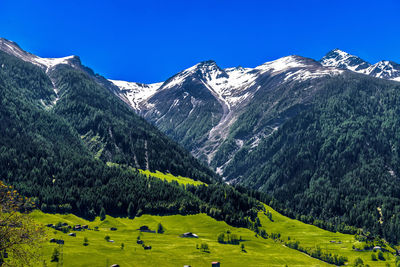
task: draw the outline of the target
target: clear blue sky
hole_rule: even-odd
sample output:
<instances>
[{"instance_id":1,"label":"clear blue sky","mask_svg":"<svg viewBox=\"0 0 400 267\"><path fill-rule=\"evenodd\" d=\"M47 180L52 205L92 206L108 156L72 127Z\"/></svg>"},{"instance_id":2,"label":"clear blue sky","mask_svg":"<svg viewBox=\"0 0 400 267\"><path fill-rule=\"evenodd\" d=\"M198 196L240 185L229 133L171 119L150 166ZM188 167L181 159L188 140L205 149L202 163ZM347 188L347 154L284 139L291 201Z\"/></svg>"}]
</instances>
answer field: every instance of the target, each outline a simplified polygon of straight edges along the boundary
<instances>
[{"instance_id":1,"label":"clear blue sky","mask_svg":"<svg viewBox=\"0 0 400 267\"><path fill-rule=\"evenodd\" d=\"M181 70L204 60L214 59L220 67L244 66L252 67L283 56L295 54L318 59L331 49L338 48L357 55L373 63L382 59L389 59L400 63L400 1L368 1L288 1L282 0L270 1L236 0L162 1L144 0L140 1L64 0L0 0L0 36L15 41L26 50L43 57L60 57L74 54L80 56L84 64L108 78L150 83L162 81Z\"/></svg>"}]
</instances>

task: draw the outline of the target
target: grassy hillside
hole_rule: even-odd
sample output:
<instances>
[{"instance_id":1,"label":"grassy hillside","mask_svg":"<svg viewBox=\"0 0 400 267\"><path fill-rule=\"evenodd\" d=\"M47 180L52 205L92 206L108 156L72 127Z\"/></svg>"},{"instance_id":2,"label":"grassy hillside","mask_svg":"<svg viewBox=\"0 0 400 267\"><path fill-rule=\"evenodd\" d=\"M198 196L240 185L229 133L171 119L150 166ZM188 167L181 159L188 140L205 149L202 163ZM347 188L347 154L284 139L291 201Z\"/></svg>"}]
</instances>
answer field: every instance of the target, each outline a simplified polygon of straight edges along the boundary
<instances>
[{"instance_id":1,"label":"grassy hillside","mask_svg":"<svg viewBox=\"0 0 400 267\"><path fill-rule=\"evenodd\" d=\"M179 215L167 216L157 216L145 215L133 219L108 217L103 222L98 219L90 222L72 215L46 214L36 211L31 214L39 222L45 224L49 223L66 222L71 225L78 224L88 224L91 230L98 226L98 231L92 230L77 233L75 238L61 232L48 228L48 238L64 239L63 256L64 266L109 266L115 263L125 266L182 266L186 264L193 266L210 266L211 261L220 261L223 266L290 266L329 266L329 265L296 250L285 247L280 241L269 238L256 237L254 233L248 229L231 227L224 222L217 221L204 214L183 216ZM359 245L352 235L333 233L285 217L266 206L266 210L271 211L273 222L262 213L258 214L261 222L268 234L281 232L281 239L286 240L290 236L291 240L298 240L302 246L312 248L319 246L322 250L348 257L350 265L358 257L371 266L386 266L386 262L394 265L394 256L384 253L386 261L371 261L371 252L358 252L352 249L352 245ZM221 244L217 242L217 235L228 230L237 235L242 237L246 252L241 251L240 245ZM43 258L48 266L57 266L56 262L51 264L50 259L54 248L60 246L53 243L45 243L43 250ZM139 233L138 228L143 225L147 225L152 230L157 230L158 223L162 224L165 230L164 234L150 233ZM145 244L152 246L152 250L144 250L141 245L136 244L138 234ZM209 252L202 252L195 246L206 242L209 246ZM183 238L178 236L186 232L193 232L200 238ZM83 246L84 237L88 238L89 246ZM107 234L113 242L108 242L104 239ZM118 231L111 231L109 227L116 227ZM341 240L341 244L329 242ZM124 249L121 249L121 243L124 243Z\"/></svg>"},{"instance_id":2,"label":"grassy hillside","mask_svg":"<svg viewBox=\"0 0 400 267\"><path fill-rule=\"evenodd\" d=\"M72 224L88 224L92 228L99 225L99 231L88 230L84 232L77 232L77 237L71 237L59 232L49 231L49 237L53 238L65 239L65 244L63 250L65 266L105 266L108 259L108 266L115 263L125 266L181 266L188 264L195 266L209 266L212 261L218 260L225 266L239 266L246 262L250 266L283 266L287 264L291 266L326 266L317 260L309 258L301 253L276 244L270 239L266 240L255 237L252 231L242 228L233 228L222 222L218 222L204 214L184 216L177 215L160 217L145 215L134 220L108 217L103 223L97 219L93 222L88 222L71 215L52 215L36 212L32 215L41 223L56 223L60 221ZM241 252L240 245L226 245L217 243L217 235L229 229L244 239L246 252ZM143 225L148 225L151 229L155 229L160 221L166 230L164 234L142 233L141 238L146 244L152 246L152 250L146 251L140 245L136 244L136 239L139 234L138 228ZM43 251L47 266L57 266L50 262L52 251L57 245L47 243ZM196 248L196 244L200 244L206 242L210 248L210 253L202 252ZM178 236L189 231L199 235L199 239L182 238ZM88 246L82 246L84 236L90 241ZM106 242L104 238L108 234L114 243ZM110 227L117 227L118 231L109 231ZM121 251L121 243L126 246Z\"/></svg>"},{"instance_id":3,"label":"grassy hillside","mask_svg":"<svg viewBox=\"0 0 400 267\"><path fill-rule=\"evenodd\" d=\"M356 251L353 247L362 249L366 243L357 241L354 235L335 233L321 229L315 226L307 224L301 222L282 215L274 210L270 206L265 205L267 213L269 211L272 215L272 221L263 213L259 213L259 216L262 226L266 229L267 233L280 233L281 235L280 239L288 242L288 237L292 240L299 241L301 246L308 248L313 248L320 247L322 251L347 257L350 264L353 264L356 258L360 257L364 262L364 264L368 264L371 266L386 266L386 263L394 265L395 256L390 253L383 253L387 261L372 261L371 258L372 251ZM384 248L391 252L394 252L393 248L387 247Z\"/></svg>"},{"instance_id":4,"label":"grassy hillside","mask_svg":"<svg viewBox=\"0 0 400 267\"><path fill-rule=\"evenodd\" d=\"M169 182L175 181L181 184L187 185L188 184L195 185L199 185L206 184L200 181L191 179L191 178L179 176L175 176L171 174L167 173L163 173L158 171L154 172L148 171L150 170L139 170L140 173L145 175L148 177L150 176L155 177L160 179L165 180Z\"/></svg>"}]
</instances>

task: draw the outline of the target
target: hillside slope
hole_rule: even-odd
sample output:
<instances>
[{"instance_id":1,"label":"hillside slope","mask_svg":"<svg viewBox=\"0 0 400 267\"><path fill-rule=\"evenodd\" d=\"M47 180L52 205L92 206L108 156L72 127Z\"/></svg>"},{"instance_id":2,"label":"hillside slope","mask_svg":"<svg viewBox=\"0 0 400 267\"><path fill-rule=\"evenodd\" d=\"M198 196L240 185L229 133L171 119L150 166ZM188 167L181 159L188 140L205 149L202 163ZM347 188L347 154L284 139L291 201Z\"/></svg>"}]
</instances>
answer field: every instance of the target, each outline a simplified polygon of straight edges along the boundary
<instances>
[{"instance_id":1,"label":"hillside slope","mask_svg":"<svg viewBox=\"0 0 400 267\"><path fill-rule=\"evenodd\" d=\"M179 175L192 177L208 183L218 178L213 172L199 162L179 145L172 141L159 131L141 118L113 93L118 88L111 83L88 68L82 65L78 57L74 56L59 59L53 58L49 59L41 58L22 50L16 43L0 38L0 49L13 56L31 64L24 64L23 75L29 76L29 71L43 72L42 77L47 84L48 95L39 100L50 114L56 114L63 118L79 133L88 149L104 162L109 161L127 164L137 168L163 171ZM32 90L25 90L23 96L19 99L29 98ZM3 66L9 62L2 61ZM24 87L24 84L18 84L19 87Z\"/></svg>"},{"instance_id":2,"label":"hillside slope","mask_svg":"<svg viewBox=\"0 0 400 267\"><path fill-rule=\"evenodd\" d=\"M348 73L346 76L333 78L325 83L312 105L284 123L277 131L261 142L256 148L244 147L234 158L226 169L226 175L235 179L242 184L271 193L279 200L298 213L329 221L334 224L346 223L367 229L375 234L380 234L392 242L397 242L400 238L399 217L397 212L400 208L399 163L400 144L399 139L399 119L400 83L391 82ZM382 209L383 216L379 213L378 209Z\"/></svg>"},{"instance_id":3,"label":"hillside slope","mask_svg":"<svg viewBox=\"0 0 400 267\"><path fill-rule=\"evenodd\" d=\"M63 222L73 225L77 224L87 225L93 230L97 225L98 231L90 230L75 232L77 237L72 237L49 228L49 238L64 239L66 244L62 247L64 264L76 266L93 266L117 263L121 265L149 266L173 266L189 264L193 266L210 266L212 261L219 261L225 266L334 266L309 256L297 250L286 247L284 242L298 242L301 247L316 251L318 247L321 252L348 258L347 264L352 265L356 258L361 258L365 264L372 266L386 266L387 263L394 264L395 260L393 249L384 245L379 245L390 251L384 253L385 261L371 261L371 254L378 255L369 248L379 243L369 243L357 241L353 235L333 233L283 216L265 205L267 211L271 214L272 221L263 213L258 213L262 227L270 237L266 239L256 235L248 229L233 227L202 214L183 216L179 215L167 216L160 216L144 215L133 220L124 218L115 218L108 216L103 222L97 218L93 221L87 221L72 215L46 214L36 211L31 215L40 223L45 224ZM227 234L228 230L242 240L239 244L244 244L245 251L241 250L240 245L218 243L218 236L222 233ZM57 264L48 262L57 244L46 243L43 249L43 258L50 267ZM165 230L163 234L138 232L139 227L145 225L152 230L156 230L160 222ZM144 250L141 245L136 243L138 235L145 245L153 246L151 250ZM189 232L197 234L200 238L183 238L179 235ZM201 252L196 246L200 247L203 242L209 245L209 252ZM82 246L83 236L88 238L88 246ZM107 242L104 238L108 235L113 242ZM280 234L279 238L271 238L275 234ZM110 227L116 227L117 231L111 231ZM120 249L123 242L124 248Z\"/></svg>"},{"instance_id":4,"label":"hillside slope","mask_svg":"<svg viewBox=\"0 0 400 267\"><path fill-rule=\"evenodd\" d=\"M173 76L163 83L157 83L158 89L152 85L146 86L131 83L132 89L128 90L126 84L114 82L121 87L120 93L123 97L128 97L136 110L149 121L175 140L191 151L193 155L206 162L223 174L226 165L232 157L245 143L256 146L259 140L270 134L273 130L294 113L300 103L306 104L317 89L306 90L317 82L314 81L341 74L343 70L326 68L316 61L298 56L288 56L259 66L255 68L245 68L241 67L222 69L213 61L202 62ZM244 125L243 120L243 114L254 106L259 105L259 96L263 97L263 110L259 109L259 113L254 116L250 124ZM291 100L284 100L286 96L290 96ZM293 87L301 87L303 90L297 89Z\"/></svg>"},{"instance_id":5,"label":"hillside slope","mask_svg":"<svg viewBox=\"0 0 400 267\"><path fill-rule=\"evenodd\" d=\"M108 167L105 161L110 159L122 163L134 163L134 153L141 156L138 160L140 167L194 177L205 182L214 181L215 174L206 167L202 166L197 160L182 148L139 117L107 89L95 82L85 73L65 64L56 66L46 73L42 68L0 51L0 131L1 135L0 144L0 177L8 184L13 185L23 196L32 197L37 206L48 212L71 212L91 219L103 209L109 214L127 216L129 206L131 215L146 213L198 213L201 206L205 212L212 208L219 211L219 215L214 212L215 216L225 216L227 210L222 212L220 206L200 199L192 193L186 191L177 184L171 184L154 178L150 179L128 168L122 167ZM243 214L250 214L252 205L256 208L256 200L246 201L250 206L243 207Z\"/></svg>"}]
</instances>

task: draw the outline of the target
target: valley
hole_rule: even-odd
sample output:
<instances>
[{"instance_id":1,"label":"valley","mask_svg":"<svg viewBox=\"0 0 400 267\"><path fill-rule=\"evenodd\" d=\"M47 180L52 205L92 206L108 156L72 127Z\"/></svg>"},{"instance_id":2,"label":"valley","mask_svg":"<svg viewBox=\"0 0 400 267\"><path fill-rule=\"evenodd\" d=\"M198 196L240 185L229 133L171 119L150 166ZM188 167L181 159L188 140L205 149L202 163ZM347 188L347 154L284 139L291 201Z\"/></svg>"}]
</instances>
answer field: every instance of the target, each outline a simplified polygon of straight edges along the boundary
<instances>
[{"instance_id":1,"label":"valley","mask_svg":"<svg viewBox=\"0 0 400 267\"><path fill-rule=\"evenodd\" d=\"M151 84L109 80L83 65L78 56L55 58L42 58L25 51L16 43L0 38L0 165L0 177L5 184L23 196L18 201L36 222L42 225L52 224L87 225L89 229L75 232L76 236L46 226L46 240L41 249L41 266L58 266L51 259L55 248L62 250L61 262L66 266L108 266L115 263L125 266L208 266L213 261L219 261L224 266L304 266L351 265L361 261L370 266L398 265L396 254L400 238L400 185L398 175L400 171L400 90L398 65L390 60L372 64L338 49L332 50L319 61L296 55L287 56L250 68L220 68L214 60L203 61L172 76L164 82ZM161 222L164 233L138 232L142 225L156 231ZM179 237L188 232L194 233L198 238ZM4 207L0 220L7 218L8 208ZM64 245L56 245L52 240L64 240ZM147 250L138 243L138 237L145 243ZM6 199L10 194L5 191L0 195ZM10 252L8 259L19 256ZM18 224L12 224L8 229L18 228Z\"/></svg>"},{"instance_id":2,"label":"valley","mask_svg":"<svg viewBox=\"0 0 400 267\"><path fill-rule=\"evenodd\" d=\"M321 251L346 257L350 266L357 258L361 258L365 264L372 266L386 266L387 263L394 264L395 260L392 247L384 247L390 251L384 253L385 261L371 261L371 254L378 254L372 250L356 251L353 246L362 249L365 243L356 241L353 235L334 233L287 218L266 205L266 210L272 213L273 222L261 212L259 216L262 227L271 237L271 233L279 234L283 243L270 237L265 239L260 236L255 236L254 232L244 228L238 228L230 226L223 222L210 218L206 214L161 216L144 215L133 219L108 217L102 222L98 217L93 221L88 221L72 215L46 214L36 210L31 216L38 222L43 224L63 222L73 225L77 224L88 225L91 230L74 231L76 238L51 229L47 230L48 238L64 239L65 243L62 247L64 266L109 266L116 263L122 266L182 266L186 264L193 266L210 266L212 261L219 261L224 266L242 266L244 262L249 266L332 266L295 250L284 246L284 242L288 242L288 238L293 241L299 241L302 247L313 249L319 247ZM217 241L218 234L228 231L244 239L239 244L244 244L246 252L241 251L240 245L222 244ZM60 248L59 244L45 243L42 250L42 260L46 260L47 266L58 266L50 261L54 248ZM147 225L151 230L155 230L160 222L165 230L162 234L141 232L137 230L140 226ZM144 250L141 245L136 242L139 235L146 245L152 245L152 250ZM196 233L200 238L183 238L179 235L188 232ZM203 243L209 244L209 252L203 252L196 248ZM89 245L83 246L83 237L87 237ZM113 242L107 242L104 238L108 235ZM116 227L117 231L111 231L110 227ZM98 231L93 229L98 226ZM123 242L124 248L120 249Z\"/></svg>"}]
</instances>

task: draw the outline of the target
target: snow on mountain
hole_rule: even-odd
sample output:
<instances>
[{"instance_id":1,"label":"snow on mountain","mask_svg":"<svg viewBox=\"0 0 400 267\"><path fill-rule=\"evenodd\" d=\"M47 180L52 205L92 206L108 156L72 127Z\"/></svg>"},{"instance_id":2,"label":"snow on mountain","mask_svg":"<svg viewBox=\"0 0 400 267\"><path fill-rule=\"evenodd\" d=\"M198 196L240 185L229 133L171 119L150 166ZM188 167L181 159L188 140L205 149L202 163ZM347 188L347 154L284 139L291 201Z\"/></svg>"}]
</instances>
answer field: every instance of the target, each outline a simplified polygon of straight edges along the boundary
<instances>
[{"instance_id":1,"label":"snow on mountain","mask_svg":"<svg viewBox=\"0 0 400 267\"><path fill-rule=\"evenodd\" d=\"M23 50L15 43L11 41L7 40L3 38L0 38L0 50L13 55L23 60L39 66L48 71L55 66L60 64L64 64L75 65L74 61L79 58L75 56L70 56L59 58L42 58L38 56L34 55Z\"/></svg>"},{"instance_id":2,"label":"snow on mountain","mask_svg":"<svg viewBox=\"0 0 400 267\"><path fill-rule=\"evenodd\" d=\"M283 72L287 72L286 76L284 79L285 82L292 81L304 81L310 79L322 77L327 76L337 75L343 72L337 69L328 68L324 68L317 65L315 61L305 58L298 56L288 56L269 62L254 68L266 72L270 72L273 74L277 74Z\"/></svg>"},{"instance_id":3,"label":"snow on mountain","mask_svg":"<svg viewBox=\"0 0 400 267\"><path fill-rule=\"evenodd\" d=\"M144 84L140 83L133 82L129 82L117 80L108 80L110 81L120 89L122 94L126 96L126 97L129 101L130 105L136 110L139 110L139 104L143 101L148 99L160 88L163 83Z\"/></svg>"},{"instance_id":4,"label":"snow on mountain","mask_svg":"<svg viewBox=\"0 0 400 267\"><path fill-rule=\"evenodd\" d=\"M70 60L71 60L75 58L75 56L66 56L68 57L56 58L46 58L34 57L32 63L40 65L45 66L47 71L57 65L62 64L70 64Z\"/></svg>"},{"instance_id":5,"label":"snow on mountain","mask_svg":"<svg viewBox=\"0 0 400 267\"><path fill-rule=\"evenodd\" d=\"M269 71L275 73L285 71L291 68L292 68L306 67L310 65L303 61L301 57L297 56L286 56L273 61L267 62L255 68L255 69L263 71Z\"/></svg>"},{"instance_id":6,"label":"snow on mountain","mask_svg":"<svg viewBox=\"0 0 400 267\"><path fill-rule=\"evenodd\" d=\"M345 52L339 49L334 49L326 54L320 61L321 65L328 66L337 68L346 69L356 72L365 74L367 69L372 65L358 57Z\"/></svg>"},{"instance_id":7,"label":"snow on mountain","mask_svg":"<svg viewBox=\"0 0 400 267\"><path fill-rule=\"evenodd\" d=\"M320 61L322 65L327 66L344 69L378 78L391 80L400 81L400 65L392 61L383 60L372 65L356 56L347 53L339 49L335 49L327 53Z\"/></svg>"},{"instance_id":8,"label":"snow on mountain","mask_svg":"<svg viewBox=\"0 0 400 267\"><path fill-rule=\"evenodd\" d=\"M337 75L343 71L331 68L325 68L313 60L304 58L299 56L288 56L269 62L265 63L255 68L234 67L222 69L213 61L205 61L197 64L173 76L164 83L146 84L122 81L110 80L113 84L119 87L121 91L129 100L133 108L140 109L140 103L144 103L159 90L166 90L173 87L183 85L187 79L200 79L208 89L230 110L250 97L255 93L249 93L248 89L256 84L256 80L264 73L268 73L271 75L276 75L283 72L287 72L284 82L297 80L302 81L319 77Z\"/></svg>"},{"instance_id":9,"label":"snow on mountain","mask_svg":"<svg viewBox=\"0 0 400 267\"><path fill-rule=\"evenodd\" d=\"M368 75L378 78L394 80L399 80L400 78L400 64L391 61L383 60L369 67L367 70Z\"/></svg>"}]
</instances>

